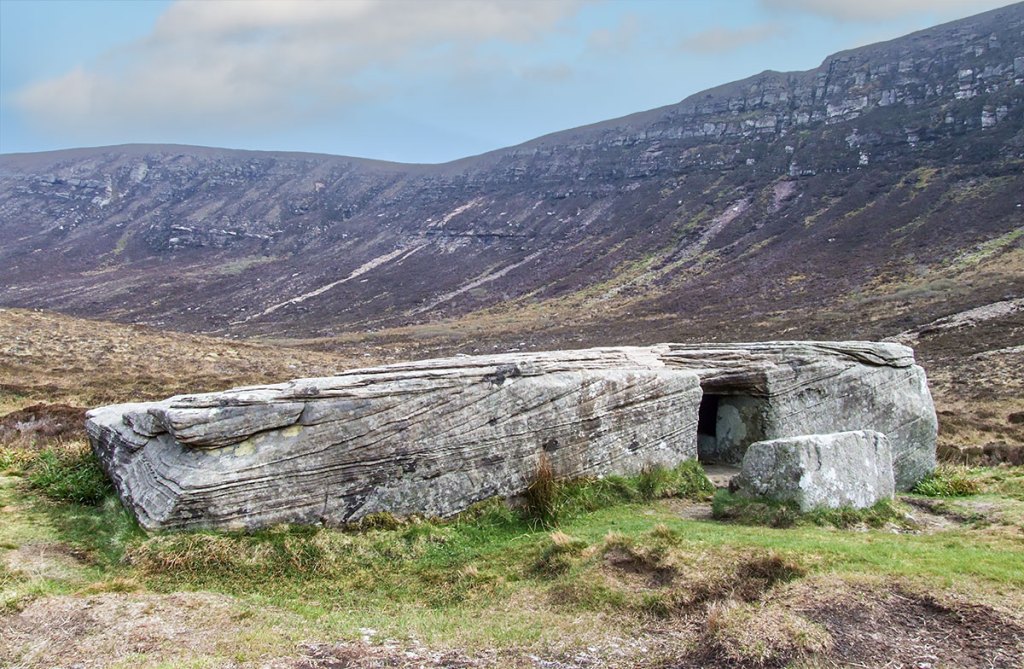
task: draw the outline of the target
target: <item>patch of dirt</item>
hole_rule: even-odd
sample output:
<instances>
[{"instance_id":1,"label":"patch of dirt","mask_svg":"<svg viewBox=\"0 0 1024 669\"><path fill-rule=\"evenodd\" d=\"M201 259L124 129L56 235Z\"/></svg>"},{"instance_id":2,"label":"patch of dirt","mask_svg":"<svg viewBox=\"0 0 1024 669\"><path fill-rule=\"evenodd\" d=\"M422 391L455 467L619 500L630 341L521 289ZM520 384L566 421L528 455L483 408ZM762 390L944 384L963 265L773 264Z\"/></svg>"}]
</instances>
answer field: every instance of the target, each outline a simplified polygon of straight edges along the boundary
<instances>
[{"instance_id":1,"label":"patch of dirt","mask_svg":"<svg viewBox=\"0 0 1024 669\"><path fill-rule=\"evenodd\" d=\"M39 403L9 413L0 418L0 443L19 441L23 443L37 443L84 437L84 425L86 409L65 404L47 404Z\"/></svg>"},{"instance_id":2,"label":"patch of dirt","mask_svg":"<svg viewBox=\"0 0 1024 669\"><path fill-rule=\"evenodd\" d=\"M926 533L931 533L954 529L974 522L979 519L973 515L964 514L950 508L944 500L909 497L905 496L900 500L913 508L910 520L916 526L916 530Z\"/></svg>"},{"instance_id":3,"label":"patch of dirt","mask_svg":"<svg viewBox=\"0 0 1024 669\"><path fill-rule=\"evenodd\" d=\"M88 597L61 596L36 599L21 611L0 617L0 665L22 669L40 669L59 666L87 669L106 667L139 654L155 654L171 666L180 658L214 651L220 642L243 627L237 608L229 597L207 593L177 593L168 595L107 593Z\"/></svg>"},{"instance_id":4,"label":"patch of dirt","mask_svg":"<svg viewBox=\"0 0 1024 669\"><path fill-rule=\"evenodd\" d=\"M971 528L973 532L991 533L1008 532L1012 536L1021 532L1022 520L1020 504L1007 500L997 501L981 500L967 497L936 499L904 496L900 499L913 508L912 521L917 527L916 531L924 533L934 533L952 529Z\"/></svg>"},{"instance_id":5,"label":"patch of dirt","mask_svg":"<svg viewBox=\"0 0 1024 669\"><path fill-rule=\"evenodd\" d=\"M302 650L300 658L284 660L268 665L266 669L376 669L382 667L405 669L437 667L456 669L503 666L497 659L497 653L487 652L472 656L458 650L437 651L419 647L403 647L393 644L374 645L364 642L330 644L306 644ZM506 666L521 665L512 658L506 658Z\"/></svg>"},{"instance_id":6,"label":"patch of dirt","mask_svg":"<svg viewBox=\"0 0 1024 669\"><path fill-rule=\"evenodd\" d=\"M934 595L915 591L899 583L870 580L851 582L822 575L771 588L770 584L779 581L779 566L773 562L745 560L736 576L766 584L745 603L736 598L709 600L678 616L649 619L628 639L605 638L585 647L533 652L529 649L475 650L428 647L414 640L376 640L374 630L366 630L362 641L304 642L297 645L277 628L299 629L300 622L287 617L276 619L245 611L230 597L208 593L145 594L108 593L84 597L61 596L37 600L21 611L0 617L0 666L33 669L58 666L97 669L119 663L176 666L202 661L217 666L304 669L436 668L575 669L658 667L662 669L768 669L788 666L843 667L902 669L929 667L1017 669L1024 654L1024 627L1003 613L955 594ZM253 654L247 646L256 633L266 648ZM802 649L817 649L805 659Z\"/></svg>"},{"instance_id":7,"label":"patch of dirt","mask_svg":"<svg viewBox=\"0 0 1024 669\"><path fill-rule=\"evenodd\" d=\"M1024 652L1024 628L985 606L959 601L940 601L929 594L916 593L896 586L886 590L867 588L841 599L820 596L805 604L804 616L826 627L833 639L832 660L846 665L893 668L912 667L1006 668L1020 667Z\"/></svg>"},{"instance_id":8,"label":"patch of dirt","mask_svg":"<svg viewBox=\"0 0 1024 669\"><path fill-rule=\"evenodd\" d=\"M703 468L707 477L716 488L721 488L728 489L733 478L740 473L740 467L731 465L713 464L704 464Z\"/></svg>"},{"instance_id":9,"label":"patch of dirt","mask_svg":"<svg viewBox=\"0 0 1024 669\"><path fill-rule=\"evenodd\" d=\"M802 577L805 573L804 569L776 555L764 554L751 556L741 561L736 565L734 578L730 584L728 597L750 602L756 601L778 584L789 582ZM723 598L721 594L710 590L704 601Z\"/></svg>"},{"instance_id":10,"label":"patch of dirt","mask_svg":"<svg viewBox=\"0 0 1024 669\"><path fill-rule=\"evenodd\" d=\"M693 502L683 506L680 510L680 516L688 519L708 521L714 520L711 503L701 503Z\"/></svg>"},{"instance_id":11,"label":"patch of dirt","mask_svg":"<svg viewBox=\"0 0 1024 669\"><path fill-rule=\"evenodd\" d=\"M32 578L66 578L73 572L89 562L88 555L64 544L41 543L39 544L26 544L5 552L2 557L2 562L10 571L18 572Z\"/></svg>"},{"instance_id":12,"label":"patch of dirt","mask_svg":"<svg viewBox=\"0 0 1024 669\"><path fill-rule=\"evenodd\" d=\"M661 502L667 510L689 520L708 521L714 520L712 513L712 507L710 502L699 502L691 500L676 498L665 499Z\"/></svg>"},{"instance_id":13,"label":"patch of dirt","mask_svg":"<svg viewBox=\"0 0 1024 669\"><path fill-rule=\"evenodd\" d=\"M676 569L672 566L661 564L656 560L649 557L621 547L613 547L604 554L605 565L616 571L636 577L650 587L663 587L671 584L676 575Z\"/></svg>"},{"instance_id":14,"label":"patch of dirt","mask_svg":"<svg viewBox=\"0 0 1024 669\"><path fill-rule=\"evenodd\" d=\"M727 647L711 633L713 611L704 621L708 628L693 654L659 666L663 669L701 669L708 667L727 669L778 669L789 666L797 666L832 667L861 667L867 669L916 669L931 668L984 669L1019 669L1024 652L1024 627L991 608L953 597L941 599L926 593L915 592L898 584L870 583L856 584L810 579L771 595L754 609L750 625L757 628L763 619L797 619L824 629L828 634L827 649L808 658L793 650L799 644L775 644L779 652L768 652L755 659L739 660L735 649Z\"/></svg>"},{"instance_id":15,"label":"patch of dirt","mask_svg":"<svg viewBox=\"0 0 1024 669\"><path fill-rule=\"evenodd\" d=\"M605 553L605 572L619 585L635 591L660 591L664 596L662 614L691 613L708 603L729 600L748 602L758 601L776 586L802 577L805 572L803 568L776 555L766 552L740 553L725 561L718 555L710 553L700 556L695 562L671 556L615 546Z\"/></svg>"},{"instance_id":16,"label":"patch of dirt","mask_svg":"<svg viewBox=\"0 0 1024 669\"><path fill-rule=\"evenodd\" d=\"M20 612L0 616L0 666L15 669L50 669L60 667L99 669L111 666L205 666L270 669L403 669L444 667L454 669L588 669L645 666L643 658L664 657L665 632L658 630L628 638L606 636L585 647L568 647L535 654L524 648L474 650L428 647L414 640L396 641L376 638L375 630L365 630L362 641L309 641L298 643L292 640L308 623L281 611L251 613L229 596L201 592L165 594L139 593L107 593L85 597L65 596L37 599ZM257 651L251 647L254 640L262 646Z\"/></svg>"},{"instance_id":17,"label":"patch of dirt","mask_svg":"<svg viewBox=\"0 0 1024 669\"><path fill-rule=\"evenodd\" d=\"M415 642L403 643L388 640L378 644L370 642L364 637L363 641L326 644L304 644L298 657L279 659L268 664L261 664L261 669L374 669L385 667L399 669L428 669L438 667L449 669L621 669L655 666L672 656L672 649L688 648L688 642L679 638L678 630L652 629L627 639L607 638L584 647L537 654L521 649L467 651L456 649L432 649Z\"/></svg>"}]
</instances>

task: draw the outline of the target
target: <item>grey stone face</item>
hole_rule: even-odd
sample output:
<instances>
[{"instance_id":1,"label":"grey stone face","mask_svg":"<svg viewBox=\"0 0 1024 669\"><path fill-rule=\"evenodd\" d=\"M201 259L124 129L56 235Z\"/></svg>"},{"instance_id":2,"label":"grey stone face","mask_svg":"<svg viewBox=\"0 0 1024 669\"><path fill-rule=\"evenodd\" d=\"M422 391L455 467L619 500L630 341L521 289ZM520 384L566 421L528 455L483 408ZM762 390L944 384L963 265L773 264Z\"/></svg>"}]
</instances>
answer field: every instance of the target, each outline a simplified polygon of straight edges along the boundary
<instances>
[{"instance_id":1,"label":"grey stone face","mask_svg":"<svg viewBox=\"0 0 1024 669\"><path fill-rule=\"evenodd\" d=\"M568 355L542 354L531 360L522 358L458 359L356 372L337 377L296 381L280 385L174 398L155 404L107 407L91 412L88 427L95 449L125 502L146 529L209 527L258 527L278 523L344 523L375 512L448 516L486 498L522 493L545 459L558 477L571 478L609 474L633 474L651 463L670 467L696 457L696 412L701 393L697 376L689 372L640 366L615 352L595 362L618 367L585 370Z\"/></svg>"},{"instance_id":2,"label":"grey stone face","mask_svg":"<svg viewBox=\"0 0 1024 669\"><path fill-rule=\"evenodd\" d=\"M874 431L852 431L839 433L801 436L758 442L750 446L743 460L741 473L734 481L741 494L775 500L796 502L802 511L842 507L865 508L893 496L895 488L890 442L885 435Z\"/></svg>"},{"instance_id":3,"label":"grey stone face","mask_svg":"<svg viewBox=\"0 0 1024 669\"><path fill-rule=\"evenodd\" d=\"M561 478L634 473L650 463L671 466L697 457L698 410L703 392L718 399L711 435L701 434L701 454L707 459L739 461L753 441L841 430L868 429L884 433L892 444L892 464L897 488L909 487L934 468L936 421L923 370L915 365L911 349L899 345L858 342L780 342L705 346L658 345L428 360L353 371L334 377L176 397L159 402L102 407L89 413L87 426L94 448L124 503L147 529L260 527L278 523L343 523L376 512L448 516L488 497L521 494L545 460Z\"/></svg>"},{"instance_id":4,"label":"grey stone face","mask_svg":"<svg viewBox=\"0 0 1024 669\"><path fill-rule=\"evenodd\" d=\"M762 343L689 346L668 345L663 358L670 367L688 369L700 375L704 393L727 395L720 403L719 430L715 452L719 461L739 464L749 444L756 440L864 429L872 429L886 434L892 444L897 489L907 490L935 468L935 443L938 425L924 370L915 364L912 349L898 344L861 342L770 342ZM742 417L747 434L740 440L743 429L736 425L737 414ZM704 442L702 452L711 445Z\"/></svg>"}]
</instances>

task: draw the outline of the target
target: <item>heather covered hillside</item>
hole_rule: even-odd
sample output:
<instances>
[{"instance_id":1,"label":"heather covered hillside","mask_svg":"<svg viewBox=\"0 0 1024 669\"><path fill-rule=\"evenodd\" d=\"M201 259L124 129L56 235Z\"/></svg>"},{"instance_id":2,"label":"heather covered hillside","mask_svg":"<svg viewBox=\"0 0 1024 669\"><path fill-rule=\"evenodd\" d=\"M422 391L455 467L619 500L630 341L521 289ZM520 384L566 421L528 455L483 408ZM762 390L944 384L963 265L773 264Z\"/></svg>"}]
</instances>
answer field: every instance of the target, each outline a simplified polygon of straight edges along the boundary
<instances>
[{"instance_id":1,"label":"heather covered hillside","mask_svg":"<svg viewBox=\"0 0 1024 669\"><path fill-rule=\"evenodd\" d=\"M535 313L545 325L566 319L598 338L626 316L665 319L687 329L687 322L723 324L809 309L846 311L891 295L912 306L887 322L888 335L963 310L1019 295L1024 157L1024 5L1017 4L887 42L831 55L815 70L793 73L768 72L689 97L676 105L548 136L518 146L441 165L406 165L318 155L236 151L165 145L139 145L0 156L0 232L8 241L1 250L0 303L198 332L321 337L357 330L413 325L494 312L528 324ZM970 280L970 271L987 260L997 269L983 280Z\"/></svg>"}]
</instances>

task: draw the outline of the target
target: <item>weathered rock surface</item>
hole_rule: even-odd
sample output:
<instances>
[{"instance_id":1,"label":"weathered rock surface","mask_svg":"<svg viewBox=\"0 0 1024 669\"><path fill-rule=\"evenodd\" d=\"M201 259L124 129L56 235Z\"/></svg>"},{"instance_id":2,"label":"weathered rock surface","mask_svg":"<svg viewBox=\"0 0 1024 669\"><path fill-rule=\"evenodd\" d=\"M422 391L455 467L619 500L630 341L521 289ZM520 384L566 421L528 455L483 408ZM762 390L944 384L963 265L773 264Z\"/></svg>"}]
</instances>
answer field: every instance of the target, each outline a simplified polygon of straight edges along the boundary
<instances>
[{"instance_id":1,"label":"weathered rock surface","mask_svg":"<svg viewBox=\"0 0 1024 669\"><path fill-rule=\"evenodd\" d=\"M892 446L897 489L907 490L935 468L935 442L938 425L924 370L915 363L912 349L902 345L866 342L772 342L764 343L689 346L669 345L663 357L667 365L696 372L700 376L706 405L717 399L717 413L700 438L701 459L738 465L750 444L763 440L870 428L888 435Z\"/></svg>"},{"instance_id":2,"label":"weathered rock surface","mask_svg":"<svg viewBox=\"0 0 1024 669\"><path fill-rule=\"evenodd\" d=\"M94 446L123 499L146 529L205 527L255 527L278 523L342 523L375 513L450 515L491 496L519 494L527 487L545 458L559 477L636 473L647 464L671 466L696 457L696 413L701 394L696 374L646 366L630 359L628 352L608 352L588 361L604 368L588 369L571 354L453 359L358 371L334 377L175 398L156 403L106 407L91 412L88 427Z\"/></svg>"},{"instance_id":3,"label":"weathered rock surface","mask_svg":"<svg viewBox=\"0 0 1024 669\"><path fill-rule=\"evenodd\" d=\"M816 434L757 442L749 447L743 460L741 474L734 480L741 494L797 503L803 512L819 508L836 508L841 507L866 508L883 499L892 498L895 489L890 441L880 432L863 430L828 434Z\"/></svg>"},{"instance_id":4,"label":"weathered rock surface","mask_svg":"<svg viewBox=\"0 0 1024 669\"><path fill-rule=\"evenodd\" d=\"M450 515L488 497L522 493L545 458L559 477L635 473L648 464L672 465L698 457L698 435L709 413L722 435L701 434L704 460L727 452L740 457L754 441L841 429L872 429L886 434L893 445L897 486L909 487L934 468L936 421L923 370L915 365L912 350L901 345L858 342L779 342L762 344L630 347L437 359L358 370L332 377L173 398L160 402L103 407L90 412L87 426L95 450L123 500L146 528L255 527L278 523L342 523L375 513Z\"/></svg>"}]
</instances>

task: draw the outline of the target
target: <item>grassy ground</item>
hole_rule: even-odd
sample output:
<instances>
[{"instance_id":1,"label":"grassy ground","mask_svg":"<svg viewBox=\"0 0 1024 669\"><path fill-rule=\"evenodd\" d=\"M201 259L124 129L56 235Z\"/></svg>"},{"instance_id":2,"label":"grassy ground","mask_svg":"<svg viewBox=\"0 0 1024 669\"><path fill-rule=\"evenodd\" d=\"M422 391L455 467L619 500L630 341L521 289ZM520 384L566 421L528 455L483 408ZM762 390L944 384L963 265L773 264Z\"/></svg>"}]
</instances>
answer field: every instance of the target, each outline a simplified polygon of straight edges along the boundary
<instances>
[{"instance_id":1,"label":"grassy ground","mask_svg":"<svg viewBox=\"0 0 1024 669\"><path fill-rule=\"evenodd\" d=\"M979 624L959 624L947 640L900 651L908 661L934 654L948 666L983 666L956 663L960 646L969 642L998 662L1022 651L1024 628L1024 473L1016 468L958 469L943 476L973 481L979 494L962 497L909 496L894 505L888 519L877 523L872 512L799 518L786 529L768 527L749 517L726 521L711 518L707 489L692 470L568 485L553 483L523 510L493 501L450 521L375 519L348 530L282 527L248 534L192 533L146 536L127 516L78 442L39 451L7 448L3 451L0 505L7 520L0 528L0 662L27 668L79 663L85 666L378 666L373 662L435 666L537 666L532 656L569 666L697 666L784 666L796 661L819 667L859 657L854 631L858 626L838 604L847 597L879 615L902 616L894 607L916 607L963 621L974 615Z\"/></svg>"},{"instance_id":2,"label":"grassy ground","mask_svg":"<svg viewBox=\"0 0 1024 669\"><path fill-rule=\"evenodd\" d=\"M329 352L165 333L29 311L0 310L0 666L23 667L560 667L783 667L850 666L1015 667L1024 653L1024 472L1014 466L945 468L918 493L868 511L802 515L789 508L756 507L719 492L713 505L695 472L650 472L642 478L567 486L542 481L528 496L529 514L493 502L453 520L398 523L385 516L348 530L280 527L254 534L193 533L147 536L127 517L87 450L81 431L81 408L98 404L282 380L421 354L432 341L404 352L358 338ZM998 355L934 357L944 365L931 370L946 442L1019 444L1019 375L1021 356L1008 329Z\"/></svg>"},{"instance_id":3,"label":"grassy ground","mask_svg":"<svg viewBox=\"0 0 1024 669\"><path fill-rule=\"evenodd\" d=\"M163 333L150 328L85 320L52 313L0 308L0 415L40 402L59 403L85 407L132 400L159 399L177 393L211 391L237 386L285 381L306 376L326 376L345 368L374 364L378 358L363 353L329 354L177 333Z\"/></svg>"}]
</instances>

